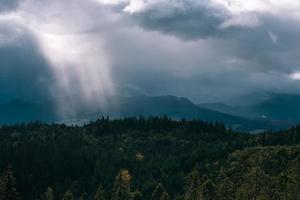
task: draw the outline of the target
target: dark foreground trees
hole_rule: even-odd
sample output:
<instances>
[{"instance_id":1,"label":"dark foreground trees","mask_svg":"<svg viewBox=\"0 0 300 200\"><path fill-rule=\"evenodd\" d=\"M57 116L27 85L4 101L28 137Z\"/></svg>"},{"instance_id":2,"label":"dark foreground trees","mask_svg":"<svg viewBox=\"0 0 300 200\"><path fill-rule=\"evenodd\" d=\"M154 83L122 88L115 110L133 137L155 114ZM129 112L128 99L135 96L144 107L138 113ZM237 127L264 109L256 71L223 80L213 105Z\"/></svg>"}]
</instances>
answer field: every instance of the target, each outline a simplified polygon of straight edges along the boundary
<instances>
[{"instance_id":1,"label":"dark foreground trees","mask_svg":"<svg viewBox=\"0 0 300 200\"><path fill-rule=\"evenodd\" d=\"M255 199L290 200L299 199L300 181L300 146L300 127L295 127L290 130L276 133L270 132L254 135L243 133L238 133L227 129L221 123L209 123L197 120L173 120L166 118L142 118L129 118L118 120L111 120L104 118L80 127L54 124L50 125L39 123L24 124L0 127L0 171L3 171L0 180L0 200L19 199L20 195L25 200L39 199L54 200L68 199L81 200L153 200L158 199L191 200L216 199L225 200L238 199L242 200ZM6 168L10 162L12 167Z\"/></svg>"},{"instance_id":2,"label":"dark foreground trees","mask_svg":"<svg viewBox=\"0 0 300 200\"><path fill-rule=\"evenodd\" d=\"M20 198L16 188L16 180L10 165L0 176L0 200L19 200Z\"/></svg>"},{"instance_id":3,"label":"dark foreground trees","mask_svg":"<svg viewBox=\"0 0 300 200\"><path fill-rule=\"evenodd\" d=\"M74 195L71 189L62 194L58 193L49 186L46 191L42 196L42 200L53 200L57 199L66 200L73 200L77 199L84 200L103 200L107 199L112 200L140 200L144 199L157 200L168 200L172 199L181 200L269 200L296 200L300 199L299 186L300 182L300 147L294 147L291 149L284 147L284 150L291 155L299 154L299 155L292 159L287 163L282 163L285 167L280 172L273 174L268 162L270 160L263 159L264 156L271 158L271 162L279 162L277 150L273 148L251 149L233 154L224 164L219 171L212 171L211 177L206 175L200 176L200 169L194 168L192 172L187 175L183 194L172 197L161 182L154 187L150 198L144 198L142 192L136 189L132 190L132 185L133 179L128 170L124 169L120 170L114 180L113 187L111 194L109 190L105 191L101 183L94 194L83 193L79 196ZM11 166L2 173L0 180L0 200L19 200L20 196L16 189L16 182ZM276 160L273 156L277 157ZM280 167L280 165L275 166Z\"/></svg>"}]
</instances>

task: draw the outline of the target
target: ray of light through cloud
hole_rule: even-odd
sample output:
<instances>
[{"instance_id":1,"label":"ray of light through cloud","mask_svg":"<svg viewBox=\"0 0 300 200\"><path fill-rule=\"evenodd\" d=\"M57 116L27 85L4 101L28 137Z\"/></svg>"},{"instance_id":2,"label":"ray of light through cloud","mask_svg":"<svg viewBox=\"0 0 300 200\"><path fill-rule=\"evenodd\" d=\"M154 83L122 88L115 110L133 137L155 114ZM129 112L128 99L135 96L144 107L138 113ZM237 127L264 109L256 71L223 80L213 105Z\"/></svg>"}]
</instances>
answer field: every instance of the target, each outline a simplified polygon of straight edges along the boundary
<instances>
[{"instance_id":1,"label":"ray of light through cloud","mask_svg":"<svg viewBox=\"0 0 300 200\"><path fill-rule=\"evenodd\" d=\"M92 104L97 107L102 108L107 105L109 98L114 92L114 87L110 71L110 67L109 58L103 49L103 41L101 37L101 32L92 32L88 30L93 28L92 17L86 14L90 6L82 7L79 1L69 1L67 5L69 9L66 9L66 3L58 1L54 1L41 4L40 2L33 0L26 0L20 3L18 9L4 15L0 16L0 20L15 23L23 29L29 32L36 40L40 49L41 53L49 63L55 79L53 84L49 86L54 98L59 99L60 105L60 111L64 114L71 114L72 110L76 110L76 106L80 106L84 104Z\"/></svg>"}]
</instances>

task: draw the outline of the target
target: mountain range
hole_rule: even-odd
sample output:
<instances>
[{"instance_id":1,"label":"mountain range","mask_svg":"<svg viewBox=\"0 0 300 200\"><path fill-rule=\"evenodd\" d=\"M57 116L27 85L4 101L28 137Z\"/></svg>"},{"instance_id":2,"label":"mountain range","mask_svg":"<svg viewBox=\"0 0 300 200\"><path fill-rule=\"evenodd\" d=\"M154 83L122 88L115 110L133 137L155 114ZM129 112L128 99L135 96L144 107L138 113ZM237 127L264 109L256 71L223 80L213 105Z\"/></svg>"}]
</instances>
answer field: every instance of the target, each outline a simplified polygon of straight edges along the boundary
<instances>
[{"instance_id":1,"label":"mountain range","mask_svg":"<svg viewBox=\"0 0 300 200\"><path fill-rule=\"evenodd\" d=\"M262 101L251 105L233 106L221 103L206 103L198 104L198 106L228 114L247 118L258 119L265 119L269 120L295 122L295 123L300 122L300 95L280 94L270 94L268 99Z\"/></svg>"},{"instance_id":2,"label":"mountain range","mask_svg":"<svg viewBox=\"0 0 300 200\"><path fill-rule=\"evenodd\" d=\"M255 132L268 129L285 129L300 122L300 96L296 95L280 94L270 94L268 98L264 99L260 102L249 105L229 105L222 103L206 103L196 104L186 98L171 96L151 96L119 97L116 103L107 108L105 112L98 110L90 110L79 113L75 116L61 118L56 112L55 106L51 101L42 103L27 102L23 100L16 100L9 102L0 104L0 124L13 124L38 120L46 122L57 122L82 124L89 121L104 116L109 116L112 118L117 118L143 116L162 116L166 115L175 119L200 119L205 121L222 122L232 129L242 131L251 131Z\"/></svg>"}]
</instances>

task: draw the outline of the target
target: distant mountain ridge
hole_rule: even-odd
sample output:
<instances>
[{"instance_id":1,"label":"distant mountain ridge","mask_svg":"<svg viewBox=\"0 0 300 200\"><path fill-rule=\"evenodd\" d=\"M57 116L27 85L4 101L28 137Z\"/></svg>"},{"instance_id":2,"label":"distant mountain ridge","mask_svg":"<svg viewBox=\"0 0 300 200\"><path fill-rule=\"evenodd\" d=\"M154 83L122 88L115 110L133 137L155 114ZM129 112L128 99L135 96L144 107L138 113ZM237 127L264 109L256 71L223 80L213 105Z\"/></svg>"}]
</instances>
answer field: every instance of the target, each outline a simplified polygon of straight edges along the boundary
<instances>
[{"instance_id":1,"label":"distant mountain ridge","mask_svg":"<svg viewBox=\"0 0 300 200\"><path fill-rule=\"evenodd\" d=\"M247 118L256 119L264 119L269 120L282 121L296 123L300 123L300 95L282 94L270 94L269 98L261 102L252 105L240 106L231 106L224 104L220 103L216 103L198 104L198 106L228 114Z\"/></svg>"},{"instance_id":2,"label":"distant mountain ridge","mask_svg":"<svg viewBox=\"0 0 300 200\"><path fill-rule=\"evenodd\" d=\"M142 116L167 116L176 119L200 119L206 121L217 122L222 122L232 129L243 131L253 131L269 129L284 129L296 123L291 120L281 120L285 117L280 118L279 113L277 118L271 118L271 119L259 117L258 113L256 109L268 108L266 114L271 113L272 109L274 105L273 101L264 101L254 107L245 106L241 106L237 108L232 106L228 106L224 104L204 104L196 105L187 98L172 96L147 96L126 97L119 97L117 103L107 107L105 111L91 109L77 113L77 115L73 117L59 117L55 111L55 105L49 102L41 103L34 103L21 100L16 100L6 103L0 104L0 124L12 124L33 121L37 120L47 122L58 122L70 124L82 124L103 116L109 116L112 118L135 117ZM280 99L274 102L280 103L283 99ZM283 107L281 107L282 112L284 112ZM289 108L288 112L293 108ZM277 114L274 110L274 115ZM284 116L288 115L287 112ZM299 117L295 115L294 117Z\"/></svg>"}]
</instances>

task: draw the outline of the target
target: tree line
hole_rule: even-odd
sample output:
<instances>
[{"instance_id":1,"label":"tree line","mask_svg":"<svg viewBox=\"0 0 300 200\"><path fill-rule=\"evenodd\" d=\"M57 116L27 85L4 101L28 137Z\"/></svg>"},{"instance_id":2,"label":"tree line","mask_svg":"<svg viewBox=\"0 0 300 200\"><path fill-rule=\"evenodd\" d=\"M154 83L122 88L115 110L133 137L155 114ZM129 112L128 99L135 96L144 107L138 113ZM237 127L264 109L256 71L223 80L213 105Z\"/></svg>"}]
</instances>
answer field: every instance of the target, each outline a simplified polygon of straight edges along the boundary
<instances>
[{"instance_id":1,"label":"tree line","mask_svg":"<svg viewBox=\"0 0 300 200\"><path fill-rule=\"evenodd\" d=\"M297 193L300 189L299 172L299 144L300 127L293 127L289 130L277 132L267 131L263 133L254 135L247 133L234 132L221 123L211 123L198 120L173 120L166 117L145 117L113 120L103 118L82 126L67 126L63 124L45 124L38 122L8 126L1 126L0 131L0 168L3 172L0 179L0 199L77 199L133 200L138 199L148 200L169 199L180 200L227 199L256 200L269 199L300 199Z\"/></svg>"}]
</instances>

